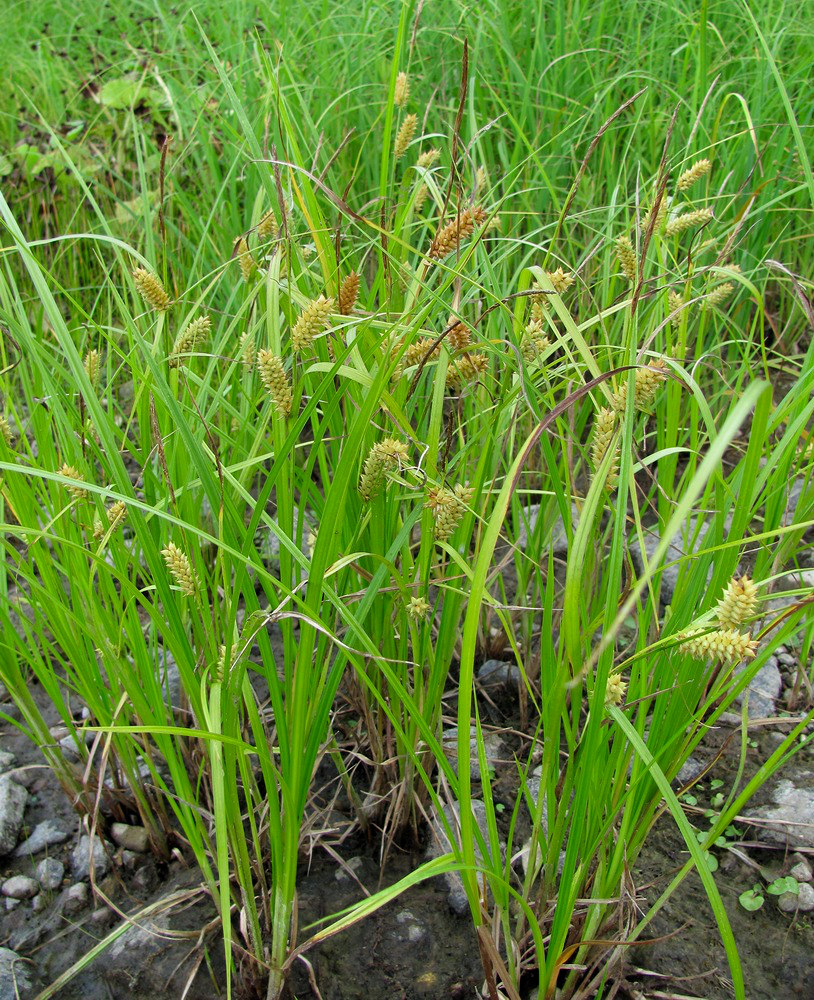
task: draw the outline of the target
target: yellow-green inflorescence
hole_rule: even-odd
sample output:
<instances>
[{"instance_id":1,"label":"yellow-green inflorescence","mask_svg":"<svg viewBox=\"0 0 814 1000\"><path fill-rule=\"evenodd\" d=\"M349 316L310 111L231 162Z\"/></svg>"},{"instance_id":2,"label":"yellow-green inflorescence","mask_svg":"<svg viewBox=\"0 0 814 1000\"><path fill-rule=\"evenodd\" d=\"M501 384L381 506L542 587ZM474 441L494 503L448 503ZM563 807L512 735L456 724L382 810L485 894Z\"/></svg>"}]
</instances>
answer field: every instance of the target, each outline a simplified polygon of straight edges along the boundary
<instances>
[{"instance_id":1,"label":"yellow-green inflorescence","mask_svg":"<svg viewBox=\"0 0 814 1000\"><path fill-rule=\"evenodd\" d=\"M617 672L609 674L607 682L605 699L606 703L618 706L623 702L627 688L627 684L623 679L620 673Z\"/></svg>"},{"instance_id":2,"label":"yellow-green inflorescence","mask_svg":"<svg viewBox=\"0 0 814 1000\"><path fill-rule=\"evenodd\" d=\"M695 659L703 661L722 662L733 664L755 656L757 651L757 642L747 633L742 633L734 629L721 629L705 633L702 628L688 630L683 636L684 642L681 649Z\"/></svg>"},{"instance_id":3,"label":"yellow-green inflorescence","mask_svg":"<svg viewBox=\"0 0 814 1000\"><path fill-rule=\"evenodd\" d=\"M748 576L731 579L717 605L716 613L718 620L722 627L729 628L737 627L753 616L757 608L757 598L758 588L754 581Z\"/></svg>"},{"instance_id":4,"label":"yellow-green inflorescence","mask_svg":"<svg viewBox=\"0 0 814 1000\"><path fill-rule=\"evenodd\" d=\"M606 480L605 485L608 490L613 490L618 482L619 458L619 439L614 440L614 435L616 428L616 411L608 407L603 407L597 413L594 420L591 450L591 459L596 471L611 446L614 452Z\"/></svg>"},{"instance_id":5,"label":"yellow-green inflorescence","mask_svg":"<svg viewBox=\"0 0 814 1000\"><path fill-rule=\"evenodd\" d=\"M64 463L59 470L59 474L67 479L84 481L85 477L74 467ZM70 483L65 483L64 485L67 492L76 500L84 500L88 498L89 494L87 490Z\"/></svg>"},{"instance_id":6,"label":"yellow-green inflorescence","mask_svg":"<svg viewBox=\"0 0 814 1000\"><path fill-rule=\"evenodd\" d=\"M665 234L668 238L680 235L690 229L696 228L709 222L713 217L713 213L711 208L704 208L680 214L668 221L665 227Z\"/></svg>"},{"instance_id":7,"label":"yellow-green inflorescence","mask_svg":"<svg viewBox=\"0 0 814 1000\"><path fill-rule=\"evenodd\" d=\"M407 614L412 620L417 622L425 619L429 613L430 609L430 605L424 597L411 597L407 606Z\"/></svg>"},{"instance_id":8,"label":"yellow-green inflorescence","mask_svg":"<svg viewBox=\"0 0 814 1000\"><path fill-rule=\"evenodd\" d=\"M359 491L364 501L368 502L381 493L386 484L388 475L395 472L403 466L407 461L409 453L407 444L392 438L387 438L373 445L365 461L359 485Z\"/></svg>"},{"instance_id":9,"label":"yellow-green inflorescence","mask_svg":"<svg viewBox=\"0 0 814 1000\"><path fill-rule=\"evenodd\" d=\"M327 328L330 316L334 306L334 300L320 295L316 300L311 301L302 311L292 329L291 338L293 350L297 352L301 352L311 345L316 337Z\"/></svg>"},{"instance_id":10,"label":"yellow-green inflorescence","mask_svg":"<svg viewBox=\"0 0 814 1000\"><path fill-rule=\"evenodd\" d=\"M618 238L616 242L616 254L622 271L627 279L631 282L636 282L638 267L636 253L630 239L626 234Z\"/></svg>"},{"instance_id":11,"label":"yellow-green inflorescence","mask_svg":"<svg viewBox=\"0 0 814 1000\"><path fill-rule=\"evenodd\" d=\"M189 559L185 553L174 542L169 542L166 548L162 550L162 555L170 572L181 591L186 596L193 596L197 589L197 581Z\"/></svg>"},{"instance_id":12,"label":"yellow-green inflorescence","mask_svg":"<svg viewBox=\"0 0 814 1000\"><path fill-rule=\"evenodd\" d=\"M174 368L191 359L183 357L192 353L198 345L209 337L211 330L211 319L207 316L201 316L191 321L177 337L173 346L169 362L169 367Z\"/></svg>"},{"instance_id":13,"label":"yellow-green inflorescence","mask_svg":"<svg viewBox=\"0 0 814 1000\"><path fill-rule=\"evenodd\" d=\"M740 627L754 615L757 608L758 585L747 575L730 580L717 604L715 612L718 628L713 631L706 631L701 628L692 628L683 633L683 650L695 659L715 662L736 663L754 657L757 651L757 641L749 633L738 631Z\"/></svg>"},{"instance_id":14,"label":"yellow-green inflorescence","mask_svg":"<svg viewBox=\"0 0 814 1000\"><path fill-rule=\"evenodd\" d=\"M427 489L425 506L432 512L434 519L435 538L440 541L448 541L472 503L473 491L471 487L458 483L451 491L441 486L432 486Z\"/></svg>"},{"instance_id":15,"label":"yellow-green inflorescence","mask_svg":"<svg viewBox=\"0 0 814 1000\"><path fill-rule=\"evenodd\" d=\"M677 184L678 191L685 191L700 179L708 174L711 169L711 160L704 158L697 161L680 175Z\"/></svg>"},{"instance_id":16,"label":"yellow-green inflorescence","mask_svg":"<svg viewBox=\"0 0 814 1000\"><path fill-rule=\"evenodd\" d=\"M141 267L133 269L132 275L137 289L146 302L156 311L164 311L170 308L171 300L160 281L153 273Z\"/></svg>"},{"instance_id":17,"label":"yellow-green inflorescence","mask_svg":"<svg viewBox=\"0 0 814 1000\"><path fill-rule=\"evenodd\" d=\"M257 357L257 365L260 377L269 395L280 414L286 417L290 415L292 403L292 393L291 386L283 365L282 359L269 350L259 350Z\"/></svg>"}]
</instances>

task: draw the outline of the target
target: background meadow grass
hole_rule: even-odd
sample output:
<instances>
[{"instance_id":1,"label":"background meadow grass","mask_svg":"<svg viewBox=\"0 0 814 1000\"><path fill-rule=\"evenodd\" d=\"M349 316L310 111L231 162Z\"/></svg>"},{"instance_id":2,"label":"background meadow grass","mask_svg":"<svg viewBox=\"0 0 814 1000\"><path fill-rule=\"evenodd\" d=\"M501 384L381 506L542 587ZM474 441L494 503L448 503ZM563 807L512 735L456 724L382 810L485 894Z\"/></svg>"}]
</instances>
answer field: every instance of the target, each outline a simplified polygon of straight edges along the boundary
<instances>
[{"instance_id":1,"label":"background meadow grass","mask_svg":"<svg viewBox=\"0 0 814 1000\"><path fill-rule=\"evenodd\" d=\"M0 442L4 539L3 679L64 785L88 817L140 819L160 856L177 847L195 857L221 918L224 943L242 987L280 996L287 971L302 824L315 767L329 755L360 825L409 840L446 799L458 804L461 836L450 828L451 851L409 876L408 883L456 867L462 874L490 991L518 997L530 983L571 996L603 991L619 951L585 944L604 936L624 875L665 800L685 834L726 942L736 996L744 994L735 943L703 853L762 781L802 744L798 724L755 778L734 789L701 847L669 785L681 764L781 640L811 648L805 591L792 588L747 671L737 677L686 655L681 632L713 623L716 599L739 567L760 583L762 602L806 559L812 518L811 173L809 147L814 16L804 8L765 2L757 12L732 4L365 4L81 4L10 8L0 49L7 69L2 85L2 404L10 439ZM482 777L488 771L472 674L494 644L522 667L521 712L532 741L518 758L521 792L506 828L483 781L484 829L473 821L470 769L454 769L440 747L445 692L457 723L457 759L468 759L473 724ZM30 687L34 675L74 734L82 705L107 746L116 795L97 810L105 770L77 769L54 744ZM614 448L591 459L595 414L635 379L631 367L658 360L669 374L645 414L630 391L614 423L620 452L618 488L609 490ZM297 318L320 294L333 298L352 269L362 277L354 313L335 309L307 351L291 350ZM437 231L474 203L492 220L441 262L426 257ZM677 238L646 220L658 193L713 217ZM370 503L356 489L372 447L394 437L404 452ZM265 348L281 358L294 396L289 417L268 396L254 359ZM429 489L467 489L454 534L440 541ZM153 312L130 275L138 265L156 273L174 304ZM622 275L614 246L621 235L649 251L633 283ZM207 341L174 358L175 339L204 312L212 322ZM671 598L658 599L673 534L686 552ZM685 193L674 190L679 174L703 157L713 168ZM417 114L416 135L401 158L392 152L406 114ZM333 930L391 900L402 885L360 903ZM620 671L628 688L621 706L605 706L608 677ZM525 330L536 303L547 346L530 351ZM163 554L171 540L187 556L186 587ZM630 552L652 529L662 541L643 566ZM396 107L397 72L408 73L410 98ZM169 689L167 654L178 664L182 696ZM531 815L531 837L513 841L522 809ZM469 349L451 337L456 319L471 329ZM624 933L636 935L646 926L624 907ZM238 237L247 237L253 268L233 254ZM537 748L543 769L534 795L528 781ZM559 266L575 278L567 289L549 279ZM436 166L418 167L419 153L439 149ZM511 864L521 846L530 854L525 874ZM553 556L561 519L569 548ZM275 226L262 238L256 227L271 210ZM769 620L759 611L747 625L755 633ZM339 691L354 723L336 712ZM124 523L108 513L124 502Z\"/></svg>"}]
</instances>

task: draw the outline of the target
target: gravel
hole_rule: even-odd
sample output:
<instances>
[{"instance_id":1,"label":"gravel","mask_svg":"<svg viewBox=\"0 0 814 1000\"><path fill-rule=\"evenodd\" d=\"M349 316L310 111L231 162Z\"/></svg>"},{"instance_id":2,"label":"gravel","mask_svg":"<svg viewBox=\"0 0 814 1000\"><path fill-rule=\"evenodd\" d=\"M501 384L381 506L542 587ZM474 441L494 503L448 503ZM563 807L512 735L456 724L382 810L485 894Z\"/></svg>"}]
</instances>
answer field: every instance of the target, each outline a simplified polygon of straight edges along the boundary
<instances>
[{"instance_id":1,"label":"gravel","mask_svg":"<svg viewBox=\"0 0 814 1000\"><path fill-rule=\"evenodd\" d=\"M799 885L799 893L789 892L781 894L778 898L778 906L781 911L785 913L794 914L798 912L805 913L814 910L814 888L806 882Z\"/></svg>"},{"instance_id":2,"label":"gravel","mask_svg":"<svg viewBox=\"0 0 814 1000\"><path fill-rule=\"evenodd\" d=\"M149 838L147 830L143 827L121 823L113 823L110 830L111 838L115 844L127 850L137 853L147 853L149 849Z\"/></svg>"},{"instance_id":3,"label":"gravel","mask_svg":"<svg viewBox=\"0 0 814 1000\"><path fill-rule=\"evenodd\" d=\"M28 876L22 875L15 875L3 882L0 892L3 896L14 899L32 899L39 891L39 886L36 880Z\"/></svg>"},{"instance_id":4,"label":"gravel","mask_svg":"<svg viewBox=\"0 0 814 1000\"><path fill-rule=\"evenodd\" d=\"M76 880L80 881L89 877L92 861L95 877L100 878L108 871L110 862L104 844L98 836L93 836L93 845L91 849L91 837L86 834L81 837L79 842L72 852L71 858L73 875Z\"/></svg>"},{"instance_id":5,"label":"gravel","mask_svg":"<svg viewBox=\"0 0 814 1000\"><path fill-rule=\"evenodd\" d=\"M50 891L57 889L61 885L64 874L64 866L61 862L54 858L45 858L38 863L35 870L35 875L39 883L43 890Z\"/></svg>"},{"instance_id":6,"label":"gravel","mask_svg":"<svg viewBox=\"0 0 814 1000\"><path fill-rule=\"evenodd\" d=\"M747 690L749 694L748 715L750 719L773 717L776 713L776 702L780 695L783 683L776 656L770 656L768 660L752 679L748 685ZM745 691L735 701L739 705L743 702ZM748 668L746 664L736 669L737 674Z\"/></svg>"},{"instance_id":7,"label":"gravel","mask_svg":"<svg viewBox=\"0 0 814 1000\"><path fill-rule=\"evenodd\" d=\"M789 844L794 847L814 847L814 772L800 772L796 773L793 780L787 777L780 779L773 791L773 802L753 807L745 814L748 818L768 821L766 826L758 825L759 836L776 843Z\"/></svg>"},{"instance_id":8,"label":"gravel","mask_svg":"<svg viewBox=\"0 0 814 1000\"><path fill-rule=\"evenodd\" d=\"M487 768L495 768L500 761L503 750L503 745L499 737L492 733L483 733L483 739ZM444 731L442 739L442 747L456 774L458 773L457 749L458 727L453 726ZM470 731L469 753L470 777L472 781L481 781L481 777L477 746L476 728L473 724Z\"/></svg>"},{"instance_id":9,"label":"gravel","mask_svg":"<svg viewBox=\"0 0 814 1000\"><path fill-rule=\"evenodd\" d=\"M65 890L61 898L61 904L60 908L63 913L67 915L71 915L75 914L84 908L88 901L89 895L87 886L84 882L80 882L71 886Z\"/></svg>"},{"instance_id":10,"label":"gravel","mask_svg":"<svg viewBox=\"0 0 814 1000\"><path fill-rule=\"evenodd\" d=\"M7 948L0 948L0 1000L15 1000L26 997L31 987L31 981L28 963L15 952Z\"/></svg>"},{"instance_id":11,"label":"gravel","mask_svg":"<svg viewBox=\"0 0 814 1000\"><path fill-rule=\"evenodd\" d=\"M517 534L516 544L524 552L528 544L528 535L534 532L540 511L540 504L534 504L525 509L525 520L521 520ZM562 519L558 516L552 529L550 538L545 547L545 556L551 548L555 557L566 557L568 550L568 540ZM580 515L577 505L572 501L571 508L572 533L576 531ZM528 524L528 531L526 524L526 520Z\"/></svg>"},{"instance_id":12,"label":"gravel","mask_svg":"<svg viewBox=\"0 0 814 1000\"><path fill-rule=\"evenodd\" d=\"M17 842L22 825L25 808L28 798L28 793L25 788L6 776L0 776L0 857L9 854L14 848Z\"/></svg>"},{"instance_id":13,"label":"gravel","mask_svg":"<svg viewBox=\"0 0 814 1000\"><path fill-rule=\"evenodd\" d=\"M522 682L522 674L518 666L514 663L493 659L489 659L482 664L478 671L478 680L486 687L497 687L501 686L516 687Z\"/></svg>"},{"instance_id":14,"label":"gravel","mask_svg":"<svg viewBox=\"0 0 814 1000\"><path fill-rule=\"evenodd\" d=\"M790 870L790 875L800 883L812 881L813 874L811 866L805 858L800 858Z\"/></svg>"},{"instance_id":15,"label":"gravel","mask_svg":"<svg viewBox=\"0 0 814 1000\"><path fill-rule=\"evenodd\" d=\"M400 943L413 944L418 944L427 937L427 929L415 916L410 910L403 910L396 915L396 921L399 926L396 935L397 939Z\"/></svg>"},{"instance_id":16,"label":"gravel","mask_svg":"<svg viewBox=\"0 0 814 1000\"><path fill-rule=\"evenodd\" d=\"M34 856L49 847L60 845L70 839L71 834L56 822L50 819L41 822L35 827L31 835L14 850L14 857Z\"/></svg>"},{"instance_id":17,"label":"gravel","mask_svg":"<svg viewBox=\"0 0 814 1000\"><path fill-rule=\"evenodd\" d=\"M468 912L468 901L460 875L455 872L448 872L442 876L448 887L448 901L450 906L459 916ZM449 851L451 846L442 819L435 813L431 819L431 835L426 854L428 858L439 857ZM472 804L473 817L484 838L488 841L488 828L486 816L486 807L482 801L473 799ZM459 827L459 811L458 803L443 806L444 813L455 834ZM475 848L475 856L477 863L483 859L476 843Z\"/></svg>"}]
</instances>

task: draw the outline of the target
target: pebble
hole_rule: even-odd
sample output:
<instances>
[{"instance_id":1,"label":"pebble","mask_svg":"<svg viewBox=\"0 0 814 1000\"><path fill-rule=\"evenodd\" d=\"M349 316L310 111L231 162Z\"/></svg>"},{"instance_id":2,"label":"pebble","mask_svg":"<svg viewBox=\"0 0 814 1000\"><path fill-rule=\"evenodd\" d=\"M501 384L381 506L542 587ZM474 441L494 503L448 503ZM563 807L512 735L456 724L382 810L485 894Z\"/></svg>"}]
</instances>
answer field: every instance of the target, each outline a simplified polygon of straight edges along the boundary
<instances>
[{"instance_id":1,"label":"pebble","mask_svg":"<svg viewBox=\"0 0 814 1000\"><path fill-rule=\"evenodd\" d=\"M516 541L517 546L524 552L528 544L529 534L534 532L540 512L540 504L533 504L526 509L519 523ZM551 534L544 546L544 552L546 557L550 548L555 557L563 557L567 555L568 549L568 540L562 519L558 515L551 530ZM572 501L571 509L572 533L576 531L580 516L580 511L576 504ZM553 508L557 509L555 503Z\"/></svg>"},{"instance_id":2,"label":"pebble","mask_svg":"<svg viewBox=\"0 0 814 1000\"><path fill-rule=\"evenodd\" d=\"M776 702L782 689L782 680L777 658L770 656L766 662L748 684L747 690L749 694L748 715L750 719L773 717L776 713ZM742 703L744 696L744 692L735 700L738 705ZM737 675L749 666L745 665L735 669Z\"/></svg>"},{"instance_id":3,"label":"pebble","mask_svg":"<svg viewBox=\"0 0 814 1000\"><path fill-rule=\"evenodd\" d=\"M139 859L137 854L128 850L123 850L121 853L121 860L122 864L126 870L130 871L134 870Z\"/></svg>"},{"instance_id":4,"label":"pebble","mask_svg":"<svg viewBox=\"0 0 814 1000\"><path fill-rule=\"evenodd\" d=\"M469 909L468 901L460 875L454 871L443 874L448 890L448 902L453 911L460 915L467 913ZM450 844L443 821L438 815L434 814L431 819L431 835L426 853L429 858L439 857L450 850ZM488 844L488 828L485 804L480 800L472 799L472 811L475 822ZM457 836L459 810L458 803L443 806L444 815L452 828L453 834ZM483 859L476 842L475 847L475 858L477 863Z\"/></svg>"},{"instance_id":5,"label":"pebble","mask_svg":"<svg viewBox=\"0 0 814 1000\"><path fill-rule=\"evenodd\" d=\"M29 765L28 766L18 767L7 772L7 776L17 783L30 790L42 773L42 767L47 766Z\"/></svg>"},{"instance_id":6,"label":"pebble","mask_svg":"<svg viewBox=\"0 0 814 1000\"><path fill-rule=\"evenodd\" d=\"M4 882L0 891L5 896L11 898L20 900L33 898L39 891L39 887L35 879L28 876L20 875L16 875L8 879Z\"/></svg>"},{"instance_id":7,"label":"pebble","mask_svg":"<svg viewBox=\"0 0 814 1000\"><path fill-rule=\"evenodd\" d=\"M807 883L799 884L799 893L789 892L781 894L778 898L778 907L783 912L793 914L798 912L805 913L814 910L814 888Z\"/></svg>"},{"instance_id":8,"label":"pebble","mask_svg":"<svg viewBox=\"0 0 814 1000\"><path fill-rule=\"evenodd\" d=\"M49 847L60 845L70 839L71 834L53 820L48 819L43 821L36 825L31 835L14 850L14 857L34 856Z\"/></svg>"},{"instance_id":9,"label":"pebble","mask_svg":"<svg viewBox=\"0 0 814 1000\"><path fill-rule=\"evenodd\" d=\"M398 933L398 940L412 944L416 944L423 940L427 935L427 930L420 922L411 911L405 909L396 915L396 921L400 925Z\"/></svg>"},{"instance_id":10,"label":"pebble","mask_svg":"<svg viewBox=\"0 0 814 1000\"><path fill-rule=\"evenodd\" d=\"M85 883L81 882L69 887L63 894L61 908L64 913L69 915L74 914L84 908L88 900L88 888Z\"/></svg>"},{"instance_id":11,"label":"pebble","mask_svg":"<svg viewBox=\"0 0 814 1000\"><path fill-rule=\"evenodd\" d=\"M73 876L79 881L89 877L92 859L95 878L100 878L108 871L110 862L103 843L98 836L94 836L92 849L90 835L84 834L73 851L71 856Z\"/></svg>"},{"instance_id":12,"label":"pebble","mask_svg":"<svg viewBox=\"0 0 814 1000\"><path fill-rule=\"evenodd\" d=\"M113 913L106 907L102 907L93 911L90 916L90 919L94 926L101 929L112 923L113 919Z\"/></svg>"},{"instance_id":13,"label":"pebble","mask_svg":"<svg viewBox=\"0 0 814 1000\"><path fill-rule=\"evenodd\" d=\"M802 912L811 912L814 908L814 888L809 884L804 882L799 885L798 909Z\"/></svg>"},{"instance_id":14,"label":"pebble","mask_svg":"<svg viewBox=\"0 0 814 1000\"><path fill-rule=\"evenodd\" d=\"M478 680L487 687L495 687L503 685L509 687L515 687L522 682L522 674L518 666L514 663L506 662L494 659L489 659L482 664L478 671Z\"/></svg>"},{"instance_id":15,"label":"pebble","mask_svg":"<svg viewBox=\"0 0 814 1000\"><path fill-rule=\"evenodd\" d=\"M796 857L799 858L791 869L789 874L800 883L812 881L813 874L811 866L807 860L798 854Z\"/></svg>"},{"instance_id":16,"label":"pebble","mask_svg":"<svg viewBox=\"0 0 814 1000\"><path fill-rule=\"evenodd\" d=\"M494 770L500 761L503 753L503 745L500 739L496 734L483 732L483 741L487 767ZM457 764L457 750L458 726L453 726L445 730L442 737L442 747L456 774L458 773ZM477 746L476 728L473 724L470 731L469 750L470 780L475 781L481 781L480 765Z\"/></svg>"},{"instance_id":17,"label":"pebble","mask_svg":"<svg viewBox=\"0 0 814 1000\"><path fill-rule=\"evenodd\" d=\"M48 898L47 894L42 892L33 898L32 903L32 912L37 913L43 912L48 907Z\"/></svg>"},{"instance_id":18,"label":"pebble","mask_svg":"<svg viewBox=\"0 0 814 1000\"><path fill-rule=\"evenodd\" d=\"M61 862L54 858L45 858L38 863L35 870L35 875L42 889L49 891L55 890L61 885L64 874L64 866Z\"/></svg>"},{"instance_id":19,"label":"pebble","mask_svg":"<svg viewBox=\"0 0 814 1000\"><path fill-rule=\"evenodd\" d=\"M679 531L670 543L664 558L664 564L680 560L682 561L666 568L661 574L660 601L662 605L672 604L674 595L680 572L686 568L688 572L692 572L691 561L686 557L702 549L705 537L711 522L703 522L699 527L697 518L693 517L687 523L685 531ZM644 549L650 563L661 541L657 530L645 529L643 533L644 541ZM642 573L644 566L641 547L635 536L630 546L630 550L637 572ZM695 540L695 545L684 548L684 537ZM726 520L724 526L724 537L728 531L731 521L731 514ZM708 579L714 568L710 566Z\"/></svg>"},{"instance_id":20,"label":"pebble","mask_svg":"<svg viewBox=\"0 0 814 1000\"><path fill-rule=\"evenodd\" d=\"M110 829L111 838L115 844L129 851L137 853L147 853L149 849L149 837L147 831L144 827L120 823L113 823Z\"/></svg>"},{"instance_id":21,"label":"pebble","mask_svg":"<svg viewBox=\"0 0 814 1000\"><path fill-rule=\"evenodd\" d=\"M14 1000L25 995L31 987L30 966L21 956L8 948L0 947L0 1000Z\"/></svg>"},{"instance_id":22,"label":"pebble","mask_svg":"<svg viewBox=\"0 0 814 1000\"><path fill-rule=\"evenodd\" d=\"M19 906L22 900L10 898L5 898L4 901L5 909L7 912L11 912Z\"/></svg>"},{"instance_id":23,"label":"pebble","mask_svg":"<svg viewBox=\"0 0 814 1000\"><path fill-rule=\"evenodd\" d=\"M16 845L22 825L25 808L28 798L28 793L25 788L4 775L0 777L0 856L10 853Z\"/></svg>"},{"instance_id":24,"label":"pebble","mask_svg":"<svg viewBox=\"0 0 814 1000\"><path fill-rule=\"evenodd\" d=\"M694 756L690 756L684 763L677 774L675 781L679 786L683 786L695 780L703 771L706 766L706 762Z\"/></svg>"},{"instance_id":25,"label":"pebble","mask_svg":"<svg viewBox=\"0 0 814 1000\"><path fill-rule=\"evenodd\" d=\"M0 751L0 773L4 773L12 769L16 763L16 759L13 753L4 751Z\"/></svg>"},{"instance_id":26,"label":"pebble","mask_svg":"<svg viewBox=\"0 0 814 1000\"><path fill-rule=\"evenodd\" d=\"M814 847L814 773L807 771L799 771L794 776L794 781L787 777L779 780L772 793L773 803L767 803L752 808L744 814L751 819L769 821L766 826L758 825L758 836L776 843L788 844L794 847Z\"/></svg>"},{"instance_id":27,"label":"pebble","mask_svg":"<svg viewBox=\"0 0 814 1000\"><path fill-rule=\"evenodd\" d=\"M347 860L344 867L340 867L335 873L335 880L339 882L351 881L351 876L347 870L348 868L357 876L364 863L363 858L357 856Z\"/></svg>"}]
</instances>

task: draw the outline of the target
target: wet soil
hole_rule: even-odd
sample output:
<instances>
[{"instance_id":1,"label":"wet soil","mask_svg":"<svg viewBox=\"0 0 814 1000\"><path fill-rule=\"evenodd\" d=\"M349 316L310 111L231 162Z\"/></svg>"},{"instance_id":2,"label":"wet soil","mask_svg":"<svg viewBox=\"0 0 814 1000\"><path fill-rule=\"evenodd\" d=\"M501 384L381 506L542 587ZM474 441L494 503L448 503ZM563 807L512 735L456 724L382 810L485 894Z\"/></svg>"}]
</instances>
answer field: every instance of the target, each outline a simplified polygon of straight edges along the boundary
<instances>
[{"instance_id":1,"label":"wet soil","mask_svg":"<svg viewBox=\"0 0 814 1000\"><path fill-rule=\"evenodd\" d=\"M470 920L450 910L447 885L438 879L419 885L364 920L310 950L295 964L291 978L291 997L330 1000L367 1000L475 997L484 979ZM97 886L121 913L132 913L171 894L186 893L186 898L167 913L141 921L142 930L131 930L55 995L70 1000L108 1000L125 996L140 1000L185 994L191 1000L212 1000L225 995L222 945L211 901L202 889L199 874L176 859L167 865L142 855L128 868L119 850L113 855L113 870ZM620 995L631 998L677 996L727 1000L733 995L726 958L703 886L695 874L689 876L652 922L643 936L656 942L636 945L624 956ZM738 895L756 881L755 872L731 851L716 851L720 865L715 877L738 943L750 1000L814 999L814 920L782 914L770 896L760 911L748 914L738 903ZM299 881L298 913L299 941L307 939L319 921L414 870L423 858L422 850L391 849L382 874L380 843L357 832L335 839L333 848L346 865L319 846L304 858ZM64 891L56 890L37 913L26 900L10 912L0 911L0 947L11 947L29 963L39 989L51 983L122 921L99 896L78 912L64 911ZM6 724L0 728L0 746L16 754L20 777L30 786L23 836L44 818L54 819L72 833L70 841L47 852L66 863L66 886L71 882L69 856L81 829L68 800L23 733ZM654 902L688 854L671 818L665 815L655 827L632 875L641 909ZM34 859L4 858L0 864L0 878L32 872ZM760 864L783 867L783 851L749 847L748 856ZM494 785L497 797L512 798L511 763L499 767ZM725 753L704 781L708 790L710 778L732 779L736 762ZM769 752L769 739L753 753L752 767ZM700 791L697 824L703 829L704 793ZM336 812L329 819L348 826L348 817ZM718 732L707 751L722 743L725 734ZM209 924L211 929L199 940L200 930Z\"/></svg>"}]
</instances>

